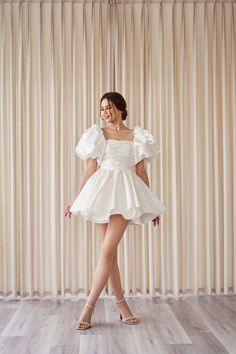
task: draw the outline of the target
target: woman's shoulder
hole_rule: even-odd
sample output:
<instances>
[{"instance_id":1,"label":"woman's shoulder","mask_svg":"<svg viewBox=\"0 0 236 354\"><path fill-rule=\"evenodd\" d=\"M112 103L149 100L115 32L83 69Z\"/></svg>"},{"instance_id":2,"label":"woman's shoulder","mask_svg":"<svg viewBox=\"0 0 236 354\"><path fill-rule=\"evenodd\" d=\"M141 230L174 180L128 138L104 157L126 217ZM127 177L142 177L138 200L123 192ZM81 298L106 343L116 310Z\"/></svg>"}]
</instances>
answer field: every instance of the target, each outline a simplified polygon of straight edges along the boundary
<instances>
[{"instance_id":1,"label":"woman's shoulder","mask_svg":"<svg viewBox=\"0 0 236 354\"><path fill-rule=\"evenodd\" d=\"M85 160L89 157L95 158L96 157L100 158L102 155L104 147L104 140L101 128L98 124L93 124L84 130L80 138L75 150L77 155L83 159Z\"/></svg>"},{"instance_id":2,"label":"woman's shoulder","mask_svg":"<svg viewBox=\"0 0 236 354\"><path fill-rule=\"evenodd\" d=\"M151 132L147 129L141 126L137 125L135 126L134 127L134 134L135 140L139 141L140 140L144 142L154 143L154 139L155 140Z\"/></svg>"},{"instance_id":3,"label":"woman's shoulder","mask_svg":"<svg viewBox=\"0 0 236 354\"><path fill-rule=\"evenodd\" d=\"M88 127L89 128L84 129L83 133L87 133L98 132L102 132L101 127L96 123L93 124Z\"/></svg>"},{"instance_id":4,"label":"woman's shoulder","mask_svg":"<svg viewBox=\"0 0 236 354\"><path fill-rule=\"evenodd\" d=\"M149 132L149 129L144 128L144 127L139 125L135 125L133 129L133 130L143 132Z\"/></svg>"},{"instance_id":5,"label":"woman's shoulder","mask_svg":"<svg viewBox=\"0 0 236 354\"><path fill-rule=\"evenodd\" d=\"M83 131L80 138L79 142L79 146L88 144L99 143L102 141L103 135L102 131L99 125L97 124L92 124L92 125L85 129Z\"/></svg>"},{"instance_id":6,"label":"woman's shoulder","mask_svg":"<svg viewBox=\"0 0 236 354\"><path fill-rule=\"evenodd\" d=\"M151 132L143 127L137 125L134 127L135 135L134 142L135 164L143 159L147 162L150 162L161 150L159 144L157 144L154 137Z\"/></svg>"},{"instance_id":7,"label":"woman's shoulder","mask_svg":"<svg viewBox=\"0 0 236 354\"><path fill-rule=\"evenodd\" d=\"M151 132L147 129L142 126L138 125L136 125L132 128L128 127L127 126L125 130L126 130L125 134L123 138L126 138L126 134L128 135L129 133L133 134L134 141L139 141L154 142L154 138ZM92 137L109 138L110 134L109 133L109 128L102 128L99 124L95 123L86 128L83 132L83 136L86 137L90 136Z\"/></svg>"}]
</instances>

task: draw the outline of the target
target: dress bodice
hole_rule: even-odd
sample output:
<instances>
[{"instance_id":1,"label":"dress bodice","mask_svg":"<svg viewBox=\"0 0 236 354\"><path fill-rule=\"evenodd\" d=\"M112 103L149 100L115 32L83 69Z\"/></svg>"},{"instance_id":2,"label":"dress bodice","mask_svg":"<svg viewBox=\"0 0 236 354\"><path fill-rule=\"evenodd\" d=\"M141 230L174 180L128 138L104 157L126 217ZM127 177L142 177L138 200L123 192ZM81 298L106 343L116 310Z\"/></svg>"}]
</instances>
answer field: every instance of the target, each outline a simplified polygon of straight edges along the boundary
<instances>
[{"instance_id":1,"label":"dress bodice","mask_svg":"<svg viewBox=\"0 0 236 354\"><path fill-rule=\"evenodd\" d=\"M102 168L117 169L129 169L133 170L134 168L134 160L133 141L123 140L110 139L106 139L105 144L105 148L100 167Z\"/></svg>"},{"instance_id":2,"label":"dress bodice","mask_svg":"<svg viewBox=\"0 0 236 354\"><path fill-rule=\"evenodd\" d=\"M109 167L115 167L132 169L137 163L143 159L147 162L150 162L161 150L159 144L156 143L152 134L147 130L141 127L137 126L134 127L134 136L133 141L126 140L106 139L101 128L98 124L94 124L84 131L75 149L77 155L85 161L89 158L97 158L98 166Z\"/></svg>"}]
</instances>

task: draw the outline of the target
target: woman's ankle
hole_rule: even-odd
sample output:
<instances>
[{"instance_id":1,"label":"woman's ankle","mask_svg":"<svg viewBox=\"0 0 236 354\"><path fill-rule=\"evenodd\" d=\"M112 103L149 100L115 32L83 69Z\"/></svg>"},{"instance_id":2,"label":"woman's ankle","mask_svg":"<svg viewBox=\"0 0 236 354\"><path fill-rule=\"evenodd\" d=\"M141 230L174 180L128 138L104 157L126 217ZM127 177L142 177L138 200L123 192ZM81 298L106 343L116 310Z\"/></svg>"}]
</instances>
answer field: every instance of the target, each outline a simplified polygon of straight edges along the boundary
<instances>
[{"instance_id":1,"label":"woman's ankle","mask_svg":"<svg viewBox=\"0 0 236 354\"><path fill-rule=\"evenodd\" d=\"M124 302L125 300L124 295L122 294L117 296L116 297L116 303Z\"/></svg>"},{"instance_id":2,"label":"woman's ankle","mask_svg":"<svg viewBox=\"0 0 236 354\"><path fill-rule=\"evenodd\" d=\"M125 300L124 296L120 296L116 298L116 303L117 305L121 304L126 303L126 298Z\"/></svg>"}]
</instances>

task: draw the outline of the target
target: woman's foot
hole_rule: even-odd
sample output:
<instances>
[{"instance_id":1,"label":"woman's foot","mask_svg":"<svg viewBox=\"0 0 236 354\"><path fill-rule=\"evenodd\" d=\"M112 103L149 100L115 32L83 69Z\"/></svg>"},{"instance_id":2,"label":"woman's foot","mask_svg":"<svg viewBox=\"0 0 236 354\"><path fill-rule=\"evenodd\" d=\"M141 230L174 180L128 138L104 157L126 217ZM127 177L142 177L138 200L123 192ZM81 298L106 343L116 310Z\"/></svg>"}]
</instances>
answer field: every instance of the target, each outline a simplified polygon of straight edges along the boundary
<instances>
[{"instance_id":1,"label":"woman's foot","mask_svg":"<svg viewBox=\"0 0 236 354\"><path fill-rule=\"evenodd\" d=\"M140 323L140 320L135 317L131 312L128 306L124 297L123 298L117 301L116 304L120 312L122 321L126 324L136 324Z\"/></svg>"},{"instance_id":2,"label":"woman's foot","mask_svg":"<svg viewBox=\"0 0 236 354\"><path fill-rule=\"evenodd\" d=\"M80 330L87 329L91 327L91 317L94 307L94 305L85 304L84 308L83 309L80 317L77 322L76 327L76 329Z\"/></svg>"}]
</instances>

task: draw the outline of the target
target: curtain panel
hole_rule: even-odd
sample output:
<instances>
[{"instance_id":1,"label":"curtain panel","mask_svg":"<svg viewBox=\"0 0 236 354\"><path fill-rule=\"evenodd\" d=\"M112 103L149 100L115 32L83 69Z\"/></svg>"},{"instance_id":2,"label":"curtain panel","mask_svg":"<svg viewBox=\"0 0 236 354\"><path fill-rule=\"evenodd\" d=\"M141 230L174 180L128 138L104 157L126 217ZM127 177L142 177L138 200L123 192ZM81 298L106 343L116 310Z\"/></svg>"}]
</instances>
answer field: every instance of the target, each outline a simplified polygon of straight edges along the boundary
<instances>
[{"instance_id":1,"label":"curtain panel","mask_svg":"<svg viewBox=\"0 0 236 354\"><path fill-rule=\"evenodd\" d=\"M52 2L26 1L11 2L1 1L0 9L0 296L16 298L53 296L58 297L88 294L97 262L101 241L94 224L86 221L80 216L65 217L64 212L68 202L75 196L85 165L75 154L75 148L83 130L94 123L101 124L99 116L100 97L107 91L118 91L126 98L128 111L127 126L140 125L151 131L161 148L161 152L148 168L150 188L164 203L167 209L161 217L159 227L148 224L128 227L118 247L118 260L125 295L167 295L235 293L236 275L236 74L236 2L94 2L70 1ZM108 283L102 294L113 295Z\"/></svg>"}]
</instances>

